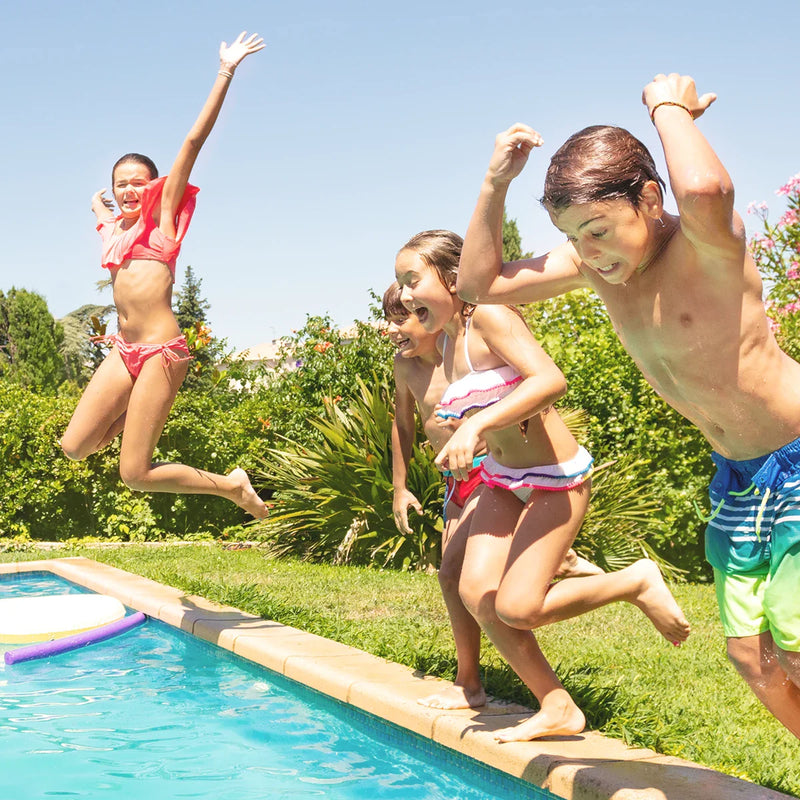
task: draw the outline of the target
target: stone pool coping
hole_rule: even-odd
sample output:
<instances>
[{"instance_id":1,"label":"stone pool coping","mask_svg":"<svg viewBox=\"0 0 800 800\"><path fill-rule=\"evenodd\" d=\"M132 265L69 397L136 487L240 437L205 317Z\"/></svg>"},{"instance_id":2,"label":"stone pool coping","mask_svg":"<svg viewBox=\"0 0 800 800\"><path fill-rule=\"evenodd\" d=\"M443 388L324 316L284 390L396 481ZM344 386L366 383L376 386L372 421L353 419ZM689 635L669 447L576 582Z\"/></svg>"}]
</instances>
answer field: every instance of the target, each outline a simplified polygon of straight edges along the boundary
<instances>
[{"instance_id":1,"label":"stone pool coping","mask_svg":"<svg viewBox=\"0 0 800 800\"><path fill-rule=\"evenodd\" d=\"M115 597L128 606L199 637L315 689L569 800L779 800L789 796L681 759L660 755L648 749L635 749L594 732L530 742L499 744L493 737L493 731L524 719L532 712L522 706L494 703L478 709L448 711L423 707L416 701L450 683L337 642L218 604L112 566L81 557L77 557L0 564L0 574L45 570L96 591Z\"/></svg>"}]
</instances>

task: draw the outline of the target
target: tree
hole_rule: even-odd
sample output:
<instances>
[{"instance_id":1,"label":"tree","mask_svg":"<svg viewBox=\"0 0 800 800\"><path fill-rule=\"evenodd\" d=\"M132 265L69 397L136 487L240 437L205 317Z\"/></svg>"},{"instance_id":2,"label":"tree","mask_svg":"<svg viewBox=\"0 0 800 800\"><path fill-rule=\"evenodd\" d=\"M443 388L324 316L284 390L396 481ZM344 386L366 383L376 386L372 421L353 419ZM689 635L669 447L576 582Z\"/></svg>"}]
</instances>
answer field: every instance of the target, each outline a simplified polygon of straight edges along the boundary
<instances>
[{"instance_id":1,"label":"tree","mask_svg":"<svg viewBox=\"0 0 800 800\"><path fill-rule=\"evenodd\" d=\"M531 252L522 252L521 236L515 219L508 219L504 210L502 227L503 257L504 262L515 261L531 257Z\"/></svg>"},{"instance_id":2,"label":"tree","mask_svg":"<svg viewBox=\"0 0 800 800\"><path fill-rule=\"evenodd\" d=\"M183 330L194 327L197 322L206 323L208 320L207 313L210 309L210 304L201 294L202 279L196 277L191 266L186 267L183 288L175 293L174 310L179 327Z\"/></svg>"},{"instance_id":3,"label":"tree","mask_svg":"<svg viewBox=\"0 0 800 800\"><path fill-rule=\"evenodd\" d=\"M0 369L3 375L16 382L38 391L53 392L66 378L66 369L60 350L64 335L63 328L53 318L43 297L27 290L12 288L7 296L0 292L0 347L3 353Z\"/></svg>"},{"instance_id":4,"label":"tree","mask_svg":"<svg viewBox=\"0 0 800 800\"><path fill-rule=\"evenodd\" d=\"M107 318L114 310L114 305L105 305L85 304L59 320L64 332L64 336L60 349L65 365L67 378L80 386L84 386L104 358L105 354L100 345L91 341L91 336L106 334Z\"/></svg>"}]
</instances>

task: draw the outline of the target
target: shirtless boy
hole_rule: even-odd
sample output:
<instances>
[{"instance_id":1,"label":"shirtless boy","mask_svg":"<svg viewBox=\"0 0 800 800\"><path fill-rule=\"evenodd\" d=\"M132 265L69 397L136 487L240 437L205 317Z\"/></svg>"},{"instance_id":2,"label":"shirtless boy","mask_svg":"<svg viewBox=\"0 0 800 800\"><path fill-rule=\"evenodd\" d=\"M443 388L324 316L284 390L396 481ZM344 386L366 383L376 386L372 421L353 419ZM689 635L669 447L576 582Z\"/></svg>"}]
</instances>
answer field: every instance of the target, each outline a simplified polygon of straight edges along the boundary
<instances>
[{"instance_id":1,"label":"shirtless boy","mask_svg":"<svg viewBox=\"0 0 800 800\"><path fill-rule=\"evenodd\" d=\"M712 565L729 658L762 703L798 738L800 734L800 438L800 366L779 349L763 310L761 278L746 248L744 225L733 207L734 193L731 178L694 122L717 97L711 93L699 96L689 76L661 74L645 87L642 97L661 140L679 215L664 212L661 180L648 150L624 129L598 125L575 134L554 154L546 176L543 204L568 241L542 256L513 263L502 263L502 215L509 184L521 172L532 149L543 144L540 135L526 125L515 125L499 135L465 240L457 290L469 302L526 303L589 286L602 298L622 343L655 391L701 430L713 448L718 471L709 489L713 512L706 531L706 556Z\"/></svg>"}]
</instances>

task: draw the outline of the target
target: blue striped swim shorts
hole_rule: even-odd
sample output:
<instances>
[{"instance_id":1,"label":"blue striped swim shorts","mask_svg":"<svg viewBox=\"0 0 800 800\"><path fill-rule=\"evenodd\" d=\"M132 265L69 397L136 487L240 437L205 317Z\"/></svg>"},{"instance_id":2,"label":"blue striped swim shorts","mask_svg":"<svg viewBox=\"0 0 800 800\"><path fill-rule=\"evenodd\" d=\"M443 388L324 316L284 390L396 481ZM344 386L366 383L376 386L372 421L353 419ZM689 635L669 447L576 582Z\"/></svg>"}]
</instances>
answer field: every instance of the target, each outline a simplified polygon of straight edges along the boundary
<instances>
[{"instance_id":1,"label":"blue striped swim shorts","mask_svg":"<svg viewBox=\"0 0 800 800\"><path fill-rule=\"evenodd\" d=\"M706 557L715 569L728 574L742 574L774 571L787 551L800 541L800 437L774 452L754 459L737 461L712 453L717 470L709 489L712 512L706 529L705 540Z\"/></svg>"}]
</instances>

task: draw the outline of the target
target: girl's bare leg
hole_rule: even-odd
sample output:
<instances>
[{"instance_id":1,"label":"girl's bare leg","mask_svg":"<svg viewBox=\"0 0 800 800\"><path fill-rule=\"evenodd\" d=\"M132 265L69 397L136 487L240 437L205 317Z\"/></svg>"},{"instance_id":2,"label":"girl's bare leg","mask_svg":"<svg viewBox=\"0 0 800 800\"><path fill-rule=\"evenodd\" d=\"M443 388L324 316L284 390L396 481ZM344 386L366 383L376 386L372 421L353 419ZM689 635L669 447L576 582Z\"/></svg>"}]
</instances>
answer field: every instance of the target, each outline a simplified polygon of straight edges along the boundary
<instances>
[{"instance_id":1,"label":"girl's bare leg","mask_svg":"<svg viewBox=\"0 0 800 800\"><path fill-rule=\"evenodd\" d=\"M130 394L121 446L120 461L120 475L126 485L137 491L202 494L211 494L229 499L257 518L263 518L268 513L265 504L255 493L245 472L237 468L227 475L219 475L182 464L152 462L152 457L179 388L189 366L184 362L164 364L161 357L155 356L145 362Z\"/></svg>"},{"instance_id":2,"label":"girl's bare leg","mask_svg":"<svg viewBox=\"0 0 800 800\"><path fill-rule=\"evenodd\" d=\"M460 509L452 503L448 506L448 520L444 530L442 560L438 574L439 581L453 633L457 656L457 673L453 686L419 700L420 704L434 708L449 709L472 708L484 705L487 699L480 675L480 626L465 607L459 593L459 583L471 518L477 503L476 493L472 494L464 508Z\"/></svg>"},{"instance_id":3,"label":"girl's bare leg","mask_svg":"<svg viewBox=\"0 0 800 800\"><path fill-rule=\"evenodd\" d=\"M502 741L579 733L585 726L584 715L565 690L547 661L531 632L510 627L498 617L495 608L498 587L503 579L509 561L514 531L522 506L521 502L510 492L485 486L478 490L479 497L477 507L472 517L464 558L460 587L462 600L502 655L538 700L541 710L520 726L499 731L494 735Z\"/></svg>"},{"instance_id":4,"label":"girl's bare leg","mask_svg":"<svg viewBox=\"0 0 800 800\"><path fill-rule=\"evenodd\" d=\"M689 634L689 624L665 583L656 564L645 558L624 569L611 573L564 579L551 584L581 524L589 499L589 487L585 484L578 488L562 492L534 491L520 516L510 553L509 566L498 591L497 612L506 623L515 628L529 629L574 617L612 602L623 600L637 605L648 617L660 633L670 642L677 644L685 640Z\"/></svg>"},{"instance_id":5,"label":"girl's bare leg","mask_svg":"<svg viewBox=\"0 0 800 800\"><path fill-rule=\"evenodd\" d=\"M115 346L99 366L83 393L61 440L61 448L70 459L80 460L108 445L125 426L125 412L134 383Z\"/></svg>"}]
</instances>

